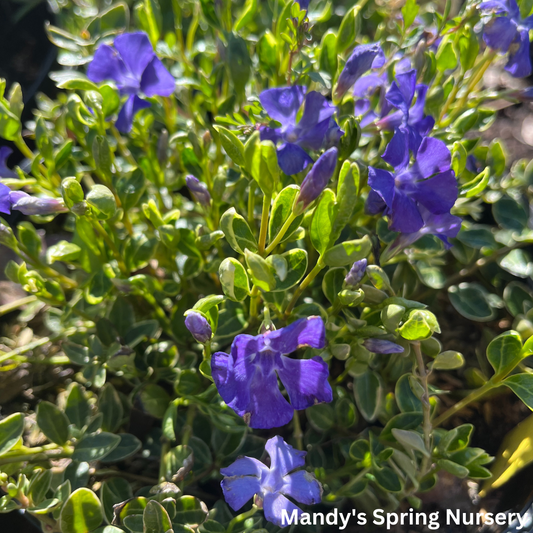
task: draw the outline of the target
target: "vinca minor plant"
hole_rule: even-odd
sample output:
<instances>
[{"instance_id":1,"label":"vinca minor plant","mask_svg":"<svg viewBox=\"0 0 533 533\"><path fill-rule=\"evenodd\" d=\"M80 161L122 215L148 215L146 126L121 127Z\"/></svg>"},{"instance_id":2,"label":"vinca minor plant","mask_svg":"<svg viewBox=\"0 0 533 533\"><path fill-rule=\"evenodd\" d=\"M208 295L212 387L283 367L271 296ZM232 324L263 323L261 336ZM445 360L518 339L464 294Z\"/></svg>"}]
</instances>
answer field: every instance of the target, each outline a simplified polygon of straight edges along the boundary
<instances>
[{"instance_id":1,"label":"vinca minor plant","mask_svg":"<svg viewBox=\"0 0 533 533\"><path fill-rule=\"evenodd\" d=\"M49 0L56 24L45 23L48 36L58 50L58 69L50 73L58 93L37 96L35 109L23 120L24 96L18 83L0 83L0 243L18 258L7 262L4 275L27 293L24 298L0 307L8 322L25 326L24 342L6 338L0 356L0 370L63 368L45 394L35 390L24 411L6 403L0 422L0 513L22 510L47 533L151 533L275 531L286 526L283 519L310 510L423 508L422 494L432 489L443 474L480 482L491 479L490 454L470 443L476 428L456 415L496 394L513 394L533 410L533 309L531 245L532 241L533 162L511 157L491 128L501 107L532 101L529 33L533 26L531 1L438 1L148 0L108 2ZM450 342L450 331L463 324L479 333L475 347L465 341L462 354ZM490 68L508 82L489 86L485 75Z\"/></svg>"}]
</instances>

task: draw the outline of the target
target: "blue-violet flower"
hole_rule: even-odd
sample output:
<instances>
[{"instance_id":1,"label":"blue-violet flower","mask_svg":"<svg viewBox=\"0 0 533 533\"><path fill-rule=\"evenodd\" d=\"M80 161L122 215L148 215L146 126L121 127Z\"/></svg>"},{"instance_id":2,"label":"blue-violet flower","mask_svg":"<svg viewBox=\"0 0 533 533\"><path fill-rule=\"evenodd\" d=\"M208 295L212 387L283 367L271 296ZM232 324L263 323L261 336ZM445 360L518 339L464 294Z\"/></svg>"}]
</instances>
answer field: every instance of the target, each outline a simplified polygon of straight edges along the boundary
<instances>
[{"instance_id":1,"label":"blue-violet flower","mask_svg":"<svg viewBox=\"0 0 533 533\"><path fill-rule=\"evenodd\" d=\"M61 199L49 197L40 197L32 196L22 191L11 191L5 184L0 184L0 212L6 214L10 214L12 210L17 210L26 215L47 215L66 212L68 211Z\"/></svg>"},{"instance_id":2,"label":"blue-violet flower","mask_svg":"<svg viewBox=\"0 0 533 533\"><path fill-rule=\"evenodd\" d=\"M107 45L101 45L97 50L88 68L87 74L90 80L97 83L107 80L115 81L121 95L128 98L119 113L116 123L117 129L122 132L130 132L134 115L141 109L150 107L150 103L142 99L140 95L151 97L156 95L163 96L169 96L173 93L175 86L175 79L168 71L155 53L147 35L143 31L118 35L114 41L114 48Z\"/></svg>"},{"instance_id":3,"label":"blue-violet flower","mask_svg":"<svg viewBox=\"0 0 533 533\"><path fill-rule=\"evenodd\" d=\"M404 348L396 343L384 339L372 338L368 338L363 342L363 346L372 353L381 354L401 353L404 352Z\"/></svg>"},{"instance_id":4,"label":"blue-violet flower","mask_svg":"<svg viewBox=\"0 0 533 533\"><path fill-rule=\"evenodd\" d=\"M228 467L221 469L221 474L225 476L221 483L225 500L234 511L240 510L254 495L256 504L264 510L265 519L280 527L284 527L288 525L284 520L284 515L291 517L295 511L299 517L303 511L287 498L287 496L301 503L309 505L321 502L322 494L322 487L313 474L303 470L291 472L297 468L304 467L306 452L297 450L288 444L279 436L275 436L267 441L265 448L269 455L271 460L270 468L256 459L248 457L240 457Z\"/></svg>"},{"instance_id":5,"label":"blue-violet flower","mask_svg":"<svg viewBox=\"0 0 533 533\"><path fill-rule=\"evenodd\" d=\"M458 197L458 188L454 172L451 168L451 154L443 141L429 137L423 139L416 155L416 160L413 165L409 166L408 132L399 127L381 158L394 167L394 173L379 168L369 167L369 175L368 182L375 195L368 195L373 210L382 201L384 214L388 216L390 229L404 233L418 232L425 225L420 211L420 204L433 214L438 215L448 214Z\"/></svg>"},{"instance_id":6,"label":"blue-violet flower","mask_svg":"<svg viewBox=\"0 0 533 533\"><path fill-rule=\"evenodd\" d=\"M211 196L205 184L199 181L196 177L192 175L188 175L186 178L186 184L188 188L196 200L201 204L205 206L209 206L211 201Z\"/></svg>"},{"instance_id":7,"label":"blue-violet flower","mask_svg":"<svg viewBox=\"0 0 533 533\"><path fill-rule=\"evenodd\" d=\"M207 319L203 315L195 311L191 311L187 313L185 320L185 324L187 328L198 342L203 344L211 340L212 334L212 329Z\"/></svg>"},{"instance_id":8,"label":"blue-violet flower","mask_svg":"<svg viewBox=\"0 0 533 533\"><path fill-rule=\"evenodd\" d=\"M294 175L305 169L313 160L306 150L317 151L341 136L343 132L332 118L336 111L336 107L329 103L326 98L316 91L312 91L306 94L306 86L292 86L291 87L275 88L264 90L259 97L262 105L270 117L281 124L281 128L260 127L260 140L271 140L276 144L282 142L277 151L279 166L286 175ZM304 110L300 120L296 122L297 114L303 103Z\"/></svg>"},{"instance_id":9,"label":"blue-violet flower","mask_svg":"<svg viewBox=\"0 0 533 533\"><path fill-rule=\"evenodd\" d=\"M298 320L286 327L273 331L269 331L257 336L242 334L236 336L232 344L230 355L219 351L213 355L211 363L212 377L223 400L230 407L253 428L269 428L283 426L291 420L295 409L300 410L305 409L317 403L332 401L332 389L328 382L329 369L326 363L318 356L311 359L297 360L285 356L304 346L322 349L325 345L325 326L321 317L315 316ZM279 390L277 375L287 391L291 404L287 401Z\"/></svg>"},{"instance_id":10,"label":"blue-violet flower","mask_svg":"<svg viewBox=\"0 0 533 533\"><path fill-rule=\"evenodd\" d=\"M0 178L16 178L19 176L15 172L8 168L7 163L7 158L11 155L12 151L9 147L3 145L0 149Z\"/></svg>"},{"instance_id":11,"label":"blue-violet flower","mask_svg":"<svg viewBox=\"0 0 533 533\"><path fill-rule=\"evenodd\" d=\"M367 260L368 259L364 258L360 260L355 262L354 263L345 278L345 283L347 287L356 287L361 281L365 274L367 265Z\"/></svg>"}]
</instances>

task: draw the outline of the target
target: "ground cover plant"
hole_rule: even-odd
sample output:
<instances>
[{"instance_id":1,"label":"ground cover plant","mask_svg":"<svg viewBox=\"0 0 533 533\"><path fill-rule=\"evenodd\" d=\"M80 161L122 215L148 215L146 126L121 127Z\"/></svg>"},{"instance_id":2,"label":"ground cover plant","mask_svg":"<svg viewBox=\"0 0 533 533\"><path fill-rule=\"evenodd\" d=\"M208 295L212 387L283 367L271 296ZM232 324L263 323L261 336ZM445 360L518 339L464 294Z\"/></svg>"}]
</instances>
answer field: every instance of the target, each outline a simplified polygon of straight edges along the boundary
<instances>
[{"instance_id":1,"label":"ground cover plant","mask_svg":"<svg viewBox=\"0 0 533 533\"><path fill-rule=\"evenodd\" d=\"M0 366L7 377L19 367L73 369L55 374L53 385L20 408L4 405L0 422L0 513L23 510L46 531L67 533L276 531L303 511L424 509L423 498L443 475L472 480L487 494L533 459L523 444L531 419L507 436L507 452L498 457L491 476L491 455L471 443L477 427L458 418L465 408L494 395L514 395L533 410L533 311L530 204L533 188L533 163L508 156L503 142L487 135L500 107L532 101L529 31L533 28L532 1L380 2L184 0L98 3L50 2L56 21L46 29L58 52L59 68L49 74L59 89L54 99L40 94L31 121L21 122L24 98L19 84L0 84L0 213L0 243L19 258L8 262L4 274L28 294L0 308L25 334L3 339ZM449 334L461 326L476 332L475 342L456 352ZM486 88L484 74L492 67L519 85ZM24 159L15 166L10 145Z\"/></svg>"}]
</instances>

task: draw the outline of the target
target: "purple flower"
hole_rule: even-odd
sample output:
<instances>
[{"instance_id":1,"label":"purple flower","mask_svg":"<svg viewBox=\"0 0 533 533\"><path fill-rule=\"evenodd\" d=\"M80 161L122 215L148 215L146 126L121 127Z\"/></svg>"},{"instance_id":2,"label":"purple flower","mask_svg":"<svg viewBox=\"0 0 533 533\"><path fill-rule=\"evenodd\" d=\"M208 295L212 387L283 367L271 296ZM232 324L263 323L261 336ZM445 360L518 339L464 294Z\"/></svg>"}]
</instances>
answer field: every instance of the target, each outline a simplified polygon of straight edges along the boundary
<instances>
[{"instance_id":1,"label":"purple flower","mask_svg":"<svg viewBox=\"0 0 533 533\"><path fill-rule=\"evenodd\" d=\"M0 149L0 178L16 178L19 176L15 172L8 168L7 163L7 158L11 155L12 151L9 147L3 145Z\"/></svg>"},{"instance_id":2,"label":"purple flower","mask_svg":"<svg viewBox=\"0 0 533 533\"><path fill-rule=\"evenodd\" d=\"M127 100L119 113L116 123L117 129L122 132L127 132L131 130L134 115L141 109L150 107L150 103L140 98L141 93L149 98L156 95L163 96L169 96L174 92L175 82L173 76L169 73L155 53L147 35L142 32L135 32L122 34L115 38L114 47L102 45L98 48L88 68L87 74L90 80L97 83L106 80L115 80L121 96L127 96Z\"/></svg>"},{"instance_id":3,"label":"purple flower","mask_svg":"<svg viewBox=\"0 0 533 533\"><path fill-rule=\"evenodd\" d=\"M478 7L486 15L494 14L495 16L485 23L483 33L484 40L489 47L504 53L509 51L509 58L505 68L513 77L525 77L531 75L531 63L529 51L529 30L533 29L533 15L522 20L516 0L489 0L481 3Z\"/></svg>"},{"instance_id":4,"label":"purple flower","mask_svg":"<svg viewBox=\"0 0 533 533\"><path fill-rule=\"evenodd\" d=\"M397 74L396 79L392 84L386 95L386 101L392 106L399 110L387 116L382 113L383 118L378 121L377 125L382 129L394 131L402 124L409 137L409 148L416 153L423 138L432 130L435 123L433 117L424 115L424 109L428 87L423 84L416 84L416 70L413 69L408 72ZM417 96L415 104L411 105L415 95L415 91Z\"/></svg>"},{"instance_id":5,"label":"purple flower","mask_svg":"<svg viewBox=\"0 0 533 533\"><path fill-rule=\"evenodd\" d=\"M362 279L364 277L367 265L367 258L354 262L354 263L345 278L345 282L347 287L354 287L358 285Z\"/></svg>"},{"instance_id":6,"label":"purple flower","mask_svg":"<svg viewBox=\"0 0 533 533\"><path fill-rule=\"evenodd\" d=\"M303 182L297 199L295 203L299 212L303 212L304 209L319 196L326 187L336 168L338 152L337 148L331 148L323 153L306 176Z\"/></svg>"},{"instance_id":7,"label":"purple flower","mask_svg":"<svg viewBox=\"0 0 533 533\"><path fill-rule=\"evenodd\" d=\"M381 68L385 63L385 57L381 48L377 42L372 44L360 45L355 47L350 57L347 61L338 79L335 91L336 100L340 100L345 93L350 89L362 75L372 68Z\"/></svg>"},{"instance_id":8,"label":"purple flower","mask_svg":"<svg viewBox=\"0 0 533 533\"><path fill-rule=\"evenodd\" d=\"M368 184L375 193L368 196L374 210L380 207L378 197L382 202L381 206L388 217L390 229L404 233L411 233L419 231L425 225L420 210L421 205L434 215L443 215L449 212L458 196L458 189L455 175L451 167L451 154L444 142L427 136L422 140L413 165L409 167L408 133L401 127L396 132L382 157L388 163L394 167L394 173L382 169L369 167Z\"/></svg>"},{"instance_id":9,"label":"purple flower","mask_svg":"<svg viewBox=\"0 0 533 533\"><path fill-rule=\"evenodd\" d=\"M336 111L336 107L329 103L326 98L316 91L312 91L306 94L306 87L302 86L292 86L264 90L259 97L262 105L270 117L281 124L281 128L260 127L260 140L272 140L275 144L279 141L282 143L277 152L279 165L285 174L294 175L305 169L313 160L305 150L317 151L341 136L343 132L332 118ZM300 121L296 122L297 113L305 101L304 110Z\"/></svg>"},{"instance_id":10,"label":"purple flower","mask_svg":"<svg viewBox=\"0 0 533 533\"><path fill-rule=\"evenodd\" d=\"M288 525L285 521L285 512L289 518L295 511L299 517L302 513L301 509L289 500L287 496L301 503L309 505L321 502L322 494L322 487L313 474L303 470L291 472L297 468L304 467L306 452L297 450L290 446L279 436L275 436L267 441L265 448L269 455L271 460L270 468L256 459L248 457L241 457L228 467L221 470L221 474L225 476L221 483L225 500L234 511L241 509L252 497L256 496L256 503L263 508L266 520L280 527L284 527Z\"/></svg>"},{"instance_id":11,"label":"purple flower","mask_svg":"<svg viewBox=\"0 0 533 533\"><path fill-rule=\"evenodd\" d=\"M318 356L311 359L300 360L292 359L285 356L304 346L323 348L325 344L325 326L322 318L316 316L298 320L286 327L255 336L245 334L237 335L232 343L230 355L219 351L213 355L211 365L213 379L224 402L248 423L251 428L269 428L283 426L291 420L295 409L300 410L305 409L317 403L332 401L332 390L327 380L329 373L327 364ZM278 386L278 375L287 392L291 403L287 401L281 393Z\"/></svg>"},{"instance_id":12,"label":"purple flower","mask_svg":"<svg viewBox=\"0 0 533 533\"><path fill-rule=\"evenodd\" d=\"M370 338L363 341L363 346L372 353L381 354L401 353L404 352L404 348L401 346L393 342L387 340L375 338Z\"/></svg>"},{"instance_id":13,"label":"purple flower","mask_svg":"<svg viewBox=\"0 0 533 533\"><path fill-rule=\"evenodd\" d=\"M448 213L436 215L421 206L420 205L419 210L425 224L417 232L400 234L391 245L391 250L394 250L394 253L409 246L425 235L435 235L442 240L447 249L452 247L447 238L455 238L460 231L462 222L461 218Z\"/></svg>"},{"instance_id":14,"label":"purple flower","mask_svg":"<svg viewBox=\"0 0 533 533\"><path fill-rule=\"evenodd\" d=\"M205 206L209 206L211 202L211 196L205 184L199 181L196 177L192 175L188 175L186 178L186 184L192 194L197 201L201 204Z\"/></svg>"},{"instance_id":15,"label":"purple flower","mask_svg":"<svg viewBox=\"0 0 533 533\"><path fill-rule=\"evenodd\" d=\"M190 311L192 312L187 313L185 320L185 325L190 332L197 341L198 342L204 344L211 340L212 334L212 329L209 323L205 317L201 314L195 311Z\"/></svg>"},{"instance_id":16,"label":"purple flower","mask_svg":"<svg viewBox=\"0 0 533 533\"><path fill-rule=\"evenodd\" d=\"M58 213L67 212L68 210L60 199L48 197L38 197L32 196L22 191L12 191L6 186L0 183L0 213L10 214L12 210L17 210L21 212L25 215L48 215Z\"/></svg>"},{"instance_id":17,"label":"purple flower","mask_svg":"<svg viewBox=\"0 0 533 533\"><path fill-rule=\"evenodd\" d=\"M300 7L300 9L305 10L307 10L309 6L310 0L297 0L298 3Z\"/></svg>"}]
</instances>

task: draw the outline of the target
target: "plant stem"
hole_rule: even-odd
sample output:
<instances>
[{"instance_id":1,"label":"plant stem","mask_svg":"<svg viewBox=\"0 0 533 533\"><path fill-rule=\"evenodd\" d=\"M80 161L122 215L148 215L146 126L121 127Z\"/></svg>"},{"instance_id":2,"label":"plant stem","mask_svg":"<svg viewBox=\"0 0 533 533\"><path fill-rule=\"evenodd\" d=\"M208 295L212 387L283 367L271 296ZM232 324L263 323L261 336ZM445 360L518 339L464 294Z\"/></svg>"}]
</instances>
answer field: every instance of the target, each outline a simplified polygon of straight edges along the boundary
<instances>
[{"instance_id":1,"label":"plant stem","mask_svg":"<svg viewBox=\"0 0 533 533\"><path fill-rule=\"evenodd\" d=\"M422 384L424 390L424 394L421 399L423 415L423 425L424 441L425 447L429 455L424 455L421 466L421 477L423 477L426 473L429 460L431 456L431 434L432 430L431 415L431 407L429 401L428 376L427 370L423 359L423 355L421 349L420 342L413 342L412 346L415 352L419 373Z\"/></svg>"},{"instance_id":2,"label":"plant stem","mask_svg":"<svg viewBox=\"0 0 533 533\"><path fill-rule=\"evenodd\" d=\"M291 213L283 225L274 239L265 250L265 255L268 256L277 246L281 241L285 235L292 223L297 217L292 211Z\"/></svg>"},{"instance_id":3,"label":"plant stem","mask_svg":"<svg viewBox=\"0 0 533 533\"><path fill-rule=\"evenodd\" d=\"M364 477L368 473L371 471L370 467L367 467L362 470L352 479L347 483L340 488L336 493L331 493L325 497L325 501L334 501L340 496L342 496L342 493L347 491Z\"/></svg>"},{"instance_id":4,"label":"plant stem","mask_svg":"<svg viewBox=\"0 0 533 533\"><path fill-rule=\"evenodd\" d=\"M250 318L257 317L258 315L259 292L259 289L255 286L254 286L251 292L250 297Z\"/></svg>"},{"instance_id":5,"label":"plant stem","mask_svg":"<svg viewBox=\"0 0 533 533\"><path fill-rule=\"evenodd\" d=\"M270 209L272 197L271 195L267 195L265 194L263 198L262 214L261 221L259 238L258 249L259 254L263 255L265 248L267 235L268 223Z\"/></svg>"},{"instance_id":6,"label":"plant stem","mask_svg":"<svg viewBox=\"0 0 533 533\"><path fill-rule=\"evenodd\" d=\"M294 423L293 436L296 441L297 445L297 449L302 450L303 450L303 434L300 422L299 415L297 410L294 411L293 421Z\"/></svg>"},{"instance_id":7,"label":"plant stem","mask_svg":"<svg viewBox=\"0 0 533 533\"><path fill-rule=\"evenodd\" d=\"M325 266L322 262L322 258L320 256L316 265L296 290L293 295L291 300L288 305L285 311L284 316L286 318L288 318L294 307L297 301L301 295L308 286Z\"/></svg>"},{"instance_id":8,"label":"plant stem","mask_svg":"<svg viewBox=\"0 0 533 533\"><path fill-rule=\"evenodd\" d=\"M226 533L232 533L233 530L235 526L241 522L242 522L249 518L255 514L259 508L254 504L252 508L248 511L239 515L231 520L226 531Z\"/></svg>"},{"instance_id":9,"label":"plant stem","mask_svg":"<svg viewBox=\"0 0 533 533\"><path fill-rule=\"evenodd\" d=\"M12 311L16 310L25 305L32 303L38 299L36 296L27 296L12 302L0 306L0 317Z\"/></svg>"},{"instance_id":10,"label":"plant stem","mask_svg":"<svg viewBox=\"0 0 533 533\"><path fill-rule=\"evenodd\" d=\"M467 406L467 405L480 398L492 389L500 385L499 383L495 383L489 380L486 384L472 392L462 400L458 402L438 417L433 421L433 427L437 427Z\"/></svg>"}]
</instances>

